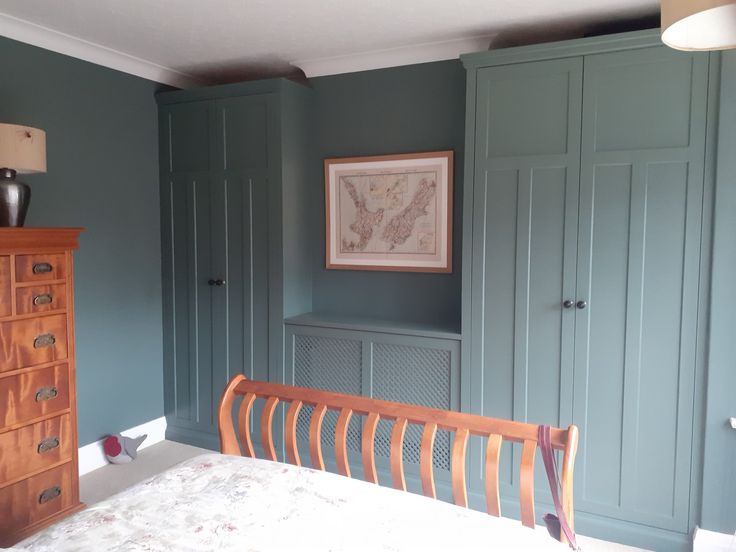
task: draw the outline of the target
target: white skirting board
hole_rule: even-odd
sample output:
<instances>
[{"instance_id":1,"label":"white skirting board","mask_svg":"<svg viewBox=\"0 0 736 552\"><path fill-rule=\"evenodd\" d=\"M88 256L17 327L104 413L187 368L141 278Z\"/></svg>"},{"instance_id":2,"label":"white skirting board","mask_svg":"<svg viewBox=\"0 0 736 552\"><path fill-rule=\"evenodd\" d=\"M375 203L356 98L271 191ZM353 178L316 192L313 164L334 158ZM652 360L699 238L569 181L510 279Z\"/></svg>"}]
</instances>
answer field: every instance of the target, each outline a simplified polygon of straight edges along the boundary
<instances>
[{"instance_id":1,"label":"white skirting board","mask_svg":"<svg viewBox=\"0 0 736 552\"><path fill-rule=\"evenodd\" d=\"M696 527L693 542L693 552L736 552L736 535L732 534L727 534L706 530Z\"/></svg>"},{"instance_id":2,"label":"white skirting board","mask_svg":"<svg viewBox=\"0 0 736 552\"><path fill-rule=\"evenodd\" d=\"M139 451L164 440L167 424L165 416L119 432L123 435L132 438L145 434L149 435L139 448ZM79 448L79 472L80 476L109 464L104 455L102 444L104 439L99 440Z\"/></svg>"}]
</instances>

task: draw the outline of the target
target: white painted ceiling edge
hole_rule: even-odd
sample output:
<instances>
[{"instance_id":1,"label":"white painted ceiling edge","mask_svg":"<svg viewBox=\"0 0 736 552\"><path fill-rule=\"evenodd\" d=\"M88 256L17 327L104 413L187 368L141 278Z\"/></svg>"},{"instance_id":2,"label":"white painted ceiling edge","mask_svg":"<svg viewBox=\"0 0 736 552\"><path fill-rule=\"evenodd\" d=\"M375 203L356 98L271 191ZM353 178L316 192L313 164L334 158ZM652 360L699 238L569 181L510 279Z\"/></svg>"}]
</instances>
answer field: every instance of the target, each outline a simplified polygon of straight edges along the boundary
<instances>
[{"instance_id":1,"label":"white painted ceiling edge","mask_svg":"<svg viewBox=\"0 0 736 552\"><path fill-rule=\"evenodd\" d=\"M4 14L0 13L0 35L21 42L137 76L150 80L179 88L189 88L209 84L188 74L166 67L51 29Z\"/></svg>"},{"instance_id":2,"label":"white painted ceiling edge","mask_svg":"<svg viewBox=\"0 0 736 552\"><path fill-rule=\"evenodd\" d=\"M21 42L178 88L189 88L211 84L192 75L42 26L0 12L0 35ZM445 60L458 58L460 54L486 49L495 35L482 36L427 43L341 56L293 61L293 65L300 68L308 78L329 75Z\"/></svg>"}]
</instances>

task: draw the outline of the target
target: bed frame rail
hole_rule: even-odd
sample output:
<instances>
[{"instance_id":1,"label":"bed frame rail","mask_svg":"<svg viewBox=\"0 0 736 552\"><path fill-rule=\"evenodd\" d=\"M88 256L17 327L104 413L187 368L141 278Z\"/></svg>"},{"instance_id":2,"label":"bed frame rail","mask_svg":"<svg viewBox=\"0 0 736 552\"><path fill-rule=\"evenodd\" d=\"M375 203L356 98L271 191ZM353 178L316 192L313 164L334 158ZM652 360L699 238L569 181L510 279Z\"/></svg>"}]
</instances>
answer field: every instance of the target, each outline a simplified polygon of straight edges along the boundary
<instances>
[{"instance_id":1,"label":"bed frame rail","mask_svg":"<svg viewBox=\"0 0 736 552\"><path fill-rule=\"evenodd\" d=\"M256 457L250 431L252 406L257 398L265 400L261 421L262 447L267 458L277 462L273 436L273 417L279 402L288 403L284 433L287 461L298 466L302 465L297 445L296 428L299 412L305 406L313 406L309 430L310 467L325 471L321 436L323 419L328 410L339 412L335 433L335 455L339 473L351 478L347 449L347 427L353 415L365 416L361 446L365 480L378 484L374 446L377 425L380 419L393 421L390 443L390 464L393 487L400 490L406 490L403 460L403 440L408 423L423 426L420 451L420 476L423 492L427 497L436 498L432 458L437 429L448 431L454 434L451 456L451 477L453 497L456 505L468 507L465 467L466 450L470 434L487 438L484 475L487 512L495 516L501 516L499 485L499 461L502 442L509 441L522 444L520 467L520 500L522 525L535 527L534 485L534 466L539 425L425 407L319 390L252 380L238 374L229 382L221 398L218 415L221 450L223 454L238 455L242 455ZM551 428L552 447L563 452L560 478L561 486L561 503L569 524L573 529L573 471L578 442L578 428L572 424L567 429ZM233 407L238 396L242 398L237 417L237 434L233 422Z\"/></svg>"}]
</instances>

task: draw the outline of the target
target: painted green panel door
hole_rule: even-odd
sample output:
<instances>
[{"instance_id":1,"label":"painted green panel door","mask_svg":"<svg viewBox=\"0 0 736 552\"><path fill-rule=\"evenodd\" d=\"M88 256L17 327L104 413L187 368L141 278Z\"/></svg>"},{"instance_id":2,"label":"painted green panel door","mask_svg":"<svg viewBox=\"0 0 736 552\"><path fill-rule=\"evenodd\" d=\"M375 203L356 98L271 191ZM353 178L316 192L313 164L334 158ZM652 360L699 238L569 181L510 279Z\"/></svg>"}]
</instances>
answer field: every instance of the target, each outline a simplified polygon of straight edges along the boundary
<instances>
[{"instance_id":1,"label":"painted green panel door","mask_svg":"<svg viewBox=\"0 0 736 552\"><path fill-rule=\"evenodd\" d=\"M210 405L207 383L211 369L212 339L211 317L212 297L207 281L211 270L211 185L206 175L178 174L170 177L162 195L169 213L167 224L168 241L163 245L168 249L164 269L164 284L167 301L170 305L166 317L167 335L166 350L166 413L177 423L196 428L211 425Z\"/></svg>"},{"instance_id":2,"label":"painted green panel door","mask_svg":"<svg viewBox=\"0 0 736 552\"><path fill-rule=\"evenodd\" d=\"M707 73L707 57L677 52L663 48L595 55L585 58L577 298L587 303L584 309L576 309L575 364L575 421L581 428L581 443L576 470L576 509L667 529L688 531L688 525L701 231Z\"/></svg>"},{"instance_id":3,"label":"painted green panel door","mask_svg":"<svg viewBox=\"0 0 736 552\"><path fill-rule=\"evenodd\" d=\"M582 74L582 58L573 58L480 69L477 76L477 107L473 247L473 294L484 299L472 304L472 340L475 344L471 372L476 379L471 387L478 395L472 401L484 415L560 425L571 423L574 313L562 306L564 300L574 296L575 280ZM505 447L501 478L507 494L515 494L520 449ZM481 447L472 448L472 474L479 479L482 453ZM544 480L540 470L537 479L539 491L544 492Z\"/></svg>"},{"instance_id":4,"label":"painted green panel door","mask_svg":"<svg viewBox=\"0 0 736 552\"><path fill-rule=\"evenodd\" d=\"M251 378L268 380L268 160L269 140L267 118L273 102L272 95L256 95L221 99L211 104L215 115L215 166L212 172L217 183L214 192L219 213L213 220L217 240L211 245L216 253L215 272L228 283L219 289L214 305L215 353L213 360L215 385L220 390L234 374L242 373Z\"/></svg>"},{"instance_id":5,"label":"painted green panel door","mask_svg":"<svg viewBox=\"0 0 736 552\"><path fill-rule=\"evenodd\" d=\"M216 434L216 409L220 393L230 377L237 373L264 380L268 378L268 158L263 154L269 150L266 117L270 103L267 95L169 105L161 107L162 153L170 161L162 166L162 227L164 256L165 364L166 411L172 433L178 438L195 444L210 445L213 441L206 436Z\"/></svg>"}]
</instances>

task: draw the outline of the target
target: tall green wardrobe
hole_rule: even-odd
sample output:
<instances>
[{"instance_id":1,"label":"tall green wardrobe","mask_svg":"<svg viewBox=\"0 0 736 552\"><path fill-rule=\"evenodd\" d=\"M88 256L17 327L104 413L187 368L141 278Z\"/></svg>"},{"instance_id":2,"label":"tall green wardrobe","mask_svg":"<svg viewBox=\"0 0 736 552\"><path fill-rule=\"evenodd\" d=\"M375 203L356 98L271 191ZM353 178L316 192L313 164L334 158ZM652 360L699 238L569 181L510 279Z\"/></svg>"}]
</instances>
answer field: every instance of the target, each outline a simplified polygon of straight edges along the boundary
<instances>
[{"instance_id":1,"label":"tall green wardrobe","mask_svg":"<svg viewBox=\"0 0 736 552\"><path fill-rule=\"evenodd\" d=\"M310 145L309 138L312 92L306 87L281 78L240 84L158 93L159 108L164 325L165 404L168 438L217 449L216 409L221 391L232 376L241 372L252 378L279 381L284 361L284 317L311 309L311 244L304 219L313 202L308 194Z\"/></svg>"},{"instance_id":2,"label":"tall green wardrobe","mask_svg":"<svg viewBox=\"0 0 736 552\"><path fill-rule=\"evenodd\" d=\"M657 32L643 32L473 54L462 57L468 72L465 204L464 266L466 287L463 327L465 361L462 372L469 378L466 406L485 415L581 427L581 439L575 474L576 527L583 533L670 550L686 547L696 517L699 484L701 405L709 261L711 177L707 170L710 138L709 55L677 52L662 46ZM517 493L518 458L507 455L505 487L509 497Z\"/></svg>"}]
</instances>

